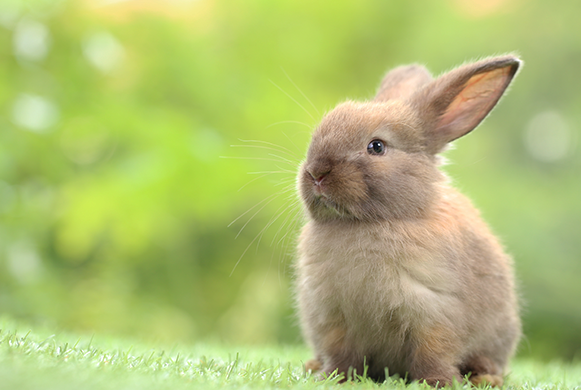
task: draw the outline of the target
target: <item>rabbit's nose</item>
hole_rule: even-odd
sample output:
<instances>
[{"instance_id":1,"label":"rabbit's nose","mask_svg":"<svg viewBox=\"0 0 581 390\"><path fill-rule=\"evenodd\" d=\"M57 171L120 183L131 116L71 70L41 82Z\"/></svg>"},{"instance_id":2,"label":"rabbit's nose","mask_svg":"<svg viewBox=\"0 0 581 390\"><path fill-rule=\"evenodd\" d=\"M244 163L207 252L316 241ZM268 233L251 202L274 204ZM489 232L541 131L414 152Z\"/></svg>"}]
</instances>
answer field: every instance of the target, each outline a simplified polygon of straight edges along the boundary
<instances>
[{"instance_id":1,"label":"rabbit's nose","mask_svg":"<svg viewBox=\"0 0 581 390\"><path fill-rule=\"evenodd\" d=\"M330 169L322 170L316 171L318 170L310 170L308 169L307 171L313 180L315 184L316 185L320 185L325 178L330 173Z\"/></svg>"}]
</instances>

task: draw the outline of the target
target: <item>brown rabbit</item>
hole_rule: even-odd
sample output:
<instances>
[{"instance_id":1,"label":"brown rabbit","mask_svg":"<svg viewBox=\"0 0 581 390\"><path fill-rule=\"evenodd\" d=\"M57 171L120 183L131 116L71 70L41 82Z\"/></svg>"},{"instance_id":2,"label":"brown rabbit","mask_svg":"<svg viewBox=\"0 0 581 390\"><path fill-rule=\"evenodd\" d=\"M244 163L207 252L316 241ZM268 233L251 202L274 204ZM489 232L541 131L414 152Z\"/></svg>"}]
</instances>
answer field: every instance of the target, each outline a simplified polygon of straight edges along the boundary
<instances>
[{"instance_id":1,"label":"brown rabbit","mask_svg":"<svg viewBox=\"0 0 581 390\"><path fill-rule=\"evenodd\" d=\"M434 80L424 67L413 65L396 68L386 75L374 100L362 103L349 101L341 104L325 116L313 135L306 159L299 172L298 185L309 218L300 235L297 271L297 299L303 333L314 350L316 359L306 364L309 369L321 369L323 375L338 371L348 379L368 368L368 375L378 381L393 373L436 386L445 386L468 375L473 383L487 382L501 387L503 373L521 335L521 330L511 260L468 199L451 187L446 175L439 170L439 153L452 141L468 133L479 124L500 99L521 64L518 58L508 55L464 65Z\"/></svg>"}]
</instances>

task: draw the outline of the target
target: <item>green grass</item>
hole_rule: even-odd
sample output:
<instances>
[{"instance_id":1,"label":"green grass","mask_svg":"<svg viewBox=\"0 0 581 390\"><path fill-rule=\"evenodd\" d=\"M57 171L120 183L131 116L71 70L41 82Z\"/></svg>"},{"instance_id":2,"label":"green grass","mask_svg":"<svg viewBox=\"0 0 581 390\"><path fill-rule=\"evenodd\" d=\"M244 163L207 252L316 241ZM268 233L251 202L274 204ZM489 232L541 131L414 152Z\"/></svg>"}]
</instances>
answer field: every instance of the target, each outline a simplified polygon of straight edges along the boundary
<instances>
[{"instance_id":1,"label":"green grass","mask_svg":"<svg viewBox=\"0 0 581 390\"><path fill-rule=\"evenodd\" d=\"M415 383L406 386L401 380L390 379L384 383L378 384L364 378L358 383L339 385L336 380L316 381L302 370L302 362L309 358L309 351L302 346L235 347L207 344L176 346L170 348L154 347L138 342L130 343L126 340L73 335L65 333L51 334L45 330L25 328L10 321L0 321L0 389L171 389L266 389L270 388L319 389L337 388L346 389L423 389L428 387ZM581 389L581 363L569 364L559 362L543 363L527 360L516 360L512 366L512 371L507 379L505 389Z\"/></svg>"}]
</instances>

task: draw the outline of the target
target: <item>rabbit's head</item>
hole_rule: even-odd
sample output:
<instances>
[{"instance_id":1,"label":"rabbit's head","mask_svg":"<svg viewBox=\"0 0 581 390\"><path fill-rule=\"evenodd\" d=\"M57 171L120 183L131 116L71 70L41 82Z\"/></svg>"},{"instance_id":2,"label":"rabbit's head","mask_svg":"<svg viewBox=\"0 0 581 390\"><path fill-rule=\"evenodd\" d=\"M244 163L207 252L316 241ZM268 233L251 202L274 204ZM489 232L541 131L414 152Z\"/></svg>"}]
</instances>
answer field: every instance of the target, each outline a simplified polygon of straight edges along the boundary
<instances>
[{"instance_id":1,"label":"rabbit's head","mask_svg":"<svg viewBox=\"0 0 581 390\"><path fill-rule=\"evenodd\" d=\"M460 67L434 80L424 67L415 65L396 68L386 75L374 100L362 103L348 101L338 106L325 116L313 135L306 159L299 172L298 182L301 196L312 218L316 220L330 220L339 219L373 221L394 218L418 218L428 211L439 195L438 188L446 178L437 168L437 155L450 142L468 133L482 121L499 100L517 71L521 62L511 55L487 59Z\"/></svg>"}]
</instances>

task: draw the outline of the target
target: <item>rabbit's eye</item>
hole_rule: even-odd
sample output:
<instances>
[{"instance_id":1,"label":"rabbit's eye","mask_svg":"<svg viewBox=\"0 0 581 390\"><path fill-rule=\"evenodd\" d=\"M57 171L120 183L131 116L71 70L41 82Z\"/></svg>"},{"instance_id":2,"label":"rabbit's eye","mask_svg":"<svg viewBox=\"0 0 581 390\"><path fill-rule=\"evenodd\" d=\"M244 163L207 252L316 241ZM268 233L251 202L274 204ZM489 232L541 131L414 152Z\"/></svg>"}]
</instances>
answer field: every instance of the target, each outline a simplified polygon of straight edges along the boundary
<instances>
[{"instance_id":1,"label":"rabbit's eye","mask_svg":"<svg viewBox=\"0 0 581 390\"><path fill-rule=\"evenodd\" d=\"M385 152L385 146L383 141L376 139L374 140L373 140L368 144L367 149L368 154L373 155L383 155Z\"/></svg>"}]
</instances>

